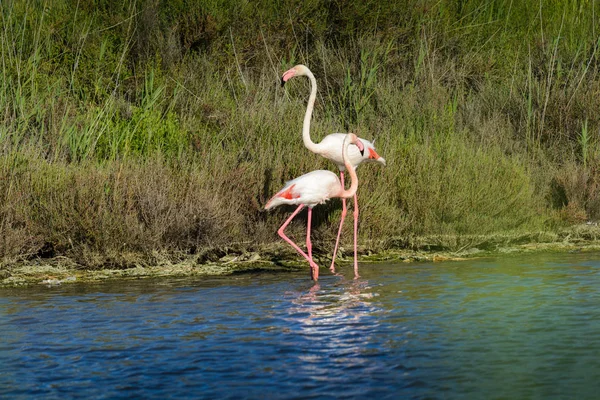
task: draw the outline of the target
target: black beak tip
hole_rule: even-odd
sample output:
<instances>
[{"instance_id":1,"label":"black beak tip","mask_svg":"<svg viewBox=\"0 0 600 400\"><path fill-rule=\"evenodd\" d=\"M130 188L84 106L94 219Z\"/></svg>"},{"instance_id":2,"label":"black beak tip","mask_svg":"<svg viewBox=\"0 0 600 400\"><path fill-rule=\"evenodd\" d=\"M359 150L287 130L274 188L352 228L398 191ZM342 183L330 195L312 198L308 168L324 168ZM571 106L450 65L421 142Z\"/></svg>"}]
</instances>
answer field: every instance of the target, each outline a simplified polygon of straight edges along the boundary
<instances>
[{"instance_id":1,"label":"black beak tip","mask_svg":"<svg viewBox=\"0 0 600 400\"><path fill-rule=\"evenodd\" d=\"M359 150L361 154L361 156L364 156L364 148L360 150Z\"/></svg>"},{"instance_id":2,"label":"black beak tip","mask_svg":"<svg viewBox=\"0 0 600 400\"><path fill-rule=\"evenodd\" d=\"M285 83L284 79L282 77L281 79L281 87L284 87Z\"/></svg>"}]
</instances>

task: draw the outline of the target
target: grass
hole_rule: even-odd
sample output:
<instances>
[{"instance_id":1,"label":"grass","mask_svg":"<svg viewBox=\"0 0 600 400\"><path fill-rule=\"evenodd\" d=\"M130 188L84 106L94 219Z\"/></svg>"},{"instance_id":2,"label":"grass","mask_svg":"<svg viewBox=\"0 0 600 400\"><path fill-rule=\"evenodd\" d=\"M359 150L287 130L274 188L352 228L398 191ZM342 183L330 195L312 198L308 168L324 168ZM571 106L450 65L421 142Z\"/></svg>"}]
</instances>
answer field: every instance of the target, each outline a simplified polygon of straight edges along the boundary
<instances>
[{"instance_id":1,"label":"grass","mask_svg":"<svg viewBox=\"0 0 600 400\"><path fill-rule=\"evenodd\" d=\"M237 245L250 249L278 240L275 231L290 209L263 212L264 202L287 180L314 169L334 167L302 147L300 135L309 83L300 79L282 89L276 85L281 73L296 63L306 63L317 76L319 91L311 129L315 142L329 133L351 131L375 142L389 166L365 165L359 169L361 208L360 240L364 246L394 246L434 235L455 249L463 246L460 237L559 231L565 226L600 219L600 139L598 55L597 5L594 1L564 2L465 1L342 2L310 1L301 3L261 0L250 6L235 2L97 2L92 4L63 0L48 4L32 1L6 1L0 7L2 26L0 33L0 258L5 261L64 256L85 267L128 266L166 253L175 261L211 248ZM314 236L316 251L328 255L341 207L337 200L317 208ZM302 223L290 226L292 235L302 235Z\"/></svg>"}]
</instances>

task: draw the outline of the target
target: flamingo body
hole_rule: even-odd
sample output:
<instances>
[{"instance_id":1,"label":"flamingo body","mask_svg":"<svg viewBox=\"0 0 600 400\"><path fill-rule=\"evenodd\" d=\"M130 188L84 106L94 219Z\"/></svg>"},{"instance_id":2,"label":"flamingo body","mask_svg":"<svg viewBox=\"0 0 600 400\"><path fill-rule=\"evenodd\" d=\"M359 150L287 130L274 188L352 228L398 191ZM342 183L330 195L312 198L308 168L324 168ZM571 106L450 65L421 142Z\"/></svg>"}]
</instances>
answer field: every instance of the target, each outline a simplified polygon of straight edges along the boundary
<instances>
[{"instance_id":1,"label":"flamingo body","mask_svg":"<svg viewBox=\"0 0 600 400\"><path fill-rule=\"evenodd\" d=\"M345 171L341 149L343 141L346 135L343 133L334 133L327 136L319 143L315 145L318 149L318 154L334 162L338 167L340 171ZM363 162L378 162L385 165L385 160L376 151L374 146L370 141L360 138L359 139L365 148L361 152L356 145L349 146L348 151L348 158L353 167L355 168Z\"/></svg>"},{"instance_id":2,"label":"flamingo body","mask_svg":"<svg viewBox=\"0 0 600 400\"><path fill-rule=\"evenodd\" d=\"M340 192L343 190L340 180L336 174L330 171L324 170L315 170L287 182L284 187L267 202L265 209L269 209L283 204L294 205L304 204L311 208L318 204L321 204L334 197L339 197Z\"/></svg>"}]
</instances>

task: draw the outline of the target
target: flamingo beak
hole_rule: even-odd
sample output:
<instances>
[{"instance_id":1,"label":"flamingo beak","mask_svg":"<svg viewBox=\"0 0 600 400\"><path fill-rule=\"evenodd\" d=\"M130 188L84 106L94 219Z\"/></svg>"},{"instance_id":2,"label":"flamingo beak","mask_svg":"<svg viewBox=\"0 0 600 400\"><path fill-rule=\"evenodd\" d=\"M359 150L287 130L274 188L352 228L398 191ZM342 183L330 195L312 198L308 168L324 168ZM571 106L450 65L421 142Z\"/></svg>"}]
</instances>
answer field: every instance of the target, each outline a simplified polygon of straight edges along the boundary
<instances>
[{"instance_id":1,"label":"flamingo beak","mask_svg":"<svg viewBox=\"0 0 600 400\"><path fill-rule=\"evenodd\" d=\"M386 163L385 159L378 154L373 148L369 148L369 160L373 160L374 161L379 162L385 166L386 164Z\"/></svg>"},{"instance_id":2,"label":"flamingo beak","mask_svg":"<svg viewBox=\"0 0 600 400\"><path fill-rule=\"evenodd\" d=\"M281 86L283 87L288 80L294 76L296 72L294 68L292 68L284 73L281 79Z\"/></svg>"}]
</instances>

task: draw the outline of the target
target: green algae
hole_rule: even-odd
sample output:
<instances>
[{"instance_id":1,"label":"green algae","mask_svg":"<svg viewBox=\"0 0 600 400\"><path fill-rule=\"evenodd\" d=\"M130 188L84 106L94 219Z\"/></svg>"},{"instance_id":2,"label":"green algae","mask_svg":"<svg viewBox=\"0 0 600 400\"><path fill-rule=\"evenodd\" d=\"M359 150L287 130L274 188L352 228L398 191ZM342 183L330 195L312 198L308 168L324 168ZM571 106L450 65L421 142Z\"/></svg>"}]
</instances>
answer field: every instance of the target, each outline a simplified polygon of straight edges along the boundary
<instances>
[{"instance_id":1,"label":"green algae","mask_svg":"<svg viewBox=\"0 0 600 400\"><path fill-rule=\"evenodd\" d=\"M306 263L284 243L275 243L249 249L239 245L218 249L206 249L193 256L176 259L166 256L153 258L154 263L137 259L119 266L111 265L90 267L77 264L65 257L5 262L0 265L0 287L33 285L37 284L52 285L92 282L119 279L139 279L173 277L225 276L243 273L266 272L277 272L286 273L308 270ZM578 225L557 233L540 233L450 237L443 235L415 238L409 240L391 239L377 243L373 242L359 247L359 263L443 262L505 255L550 252L569 252L600 251L600 228L594 225ZM352 249L342 247L336 265L342 268L350 267L352 263ZM323 267L329 264L330 259L327 255L315 254L315 261Z\"/></svg>"}]
</instances>

